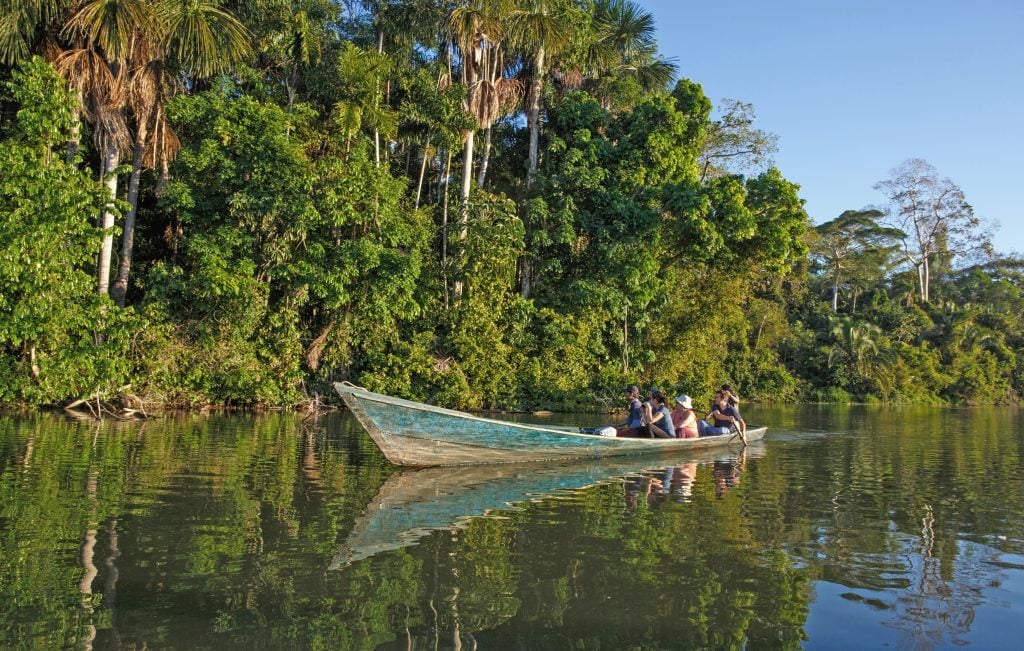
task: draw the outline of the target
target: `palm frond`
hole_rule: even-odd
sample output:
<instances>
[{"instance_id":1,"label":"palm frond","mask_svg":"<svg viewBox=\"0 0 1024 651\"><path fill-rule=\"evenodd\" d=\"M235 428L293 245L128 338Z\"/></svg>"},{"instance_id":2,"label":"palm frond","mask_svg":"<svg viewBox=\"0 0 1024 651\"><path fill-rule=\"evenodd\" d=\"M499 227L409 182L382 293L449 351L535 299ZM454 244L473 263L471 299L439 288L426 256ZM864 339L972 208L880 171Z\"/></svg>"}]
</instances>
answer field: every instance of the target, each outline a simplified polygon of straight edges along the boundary
<instances>
[{"instance_id":1,"label":"palm frond","mask_svg":"<svg viewBox=\"0 0 1024 651\"><path fill-rule=\"evenodd\" d=\"M161 45L170 57L190 73L199 77L207 77L230 70L232 66L244 61L251 53L251 33L235 16L212 0L192 0L185 2L167 0L162 5L161 14L165 23L165 30Z\"/></svg>"},{"instance_id":2,"label":"palm frond","mask_svg":"<svg viewBox=\"0 0 1024 651\"><path fill-rule=\"evenodd\" d=\"M72 41L84 41L83 45L91 45L99 48L107 59L113 62L122 62L127 59L135 40L158 29L158 18L151 4L142 0L91 0L80 7L63 28L62 35Z\"/></svg>"}]
</instances>

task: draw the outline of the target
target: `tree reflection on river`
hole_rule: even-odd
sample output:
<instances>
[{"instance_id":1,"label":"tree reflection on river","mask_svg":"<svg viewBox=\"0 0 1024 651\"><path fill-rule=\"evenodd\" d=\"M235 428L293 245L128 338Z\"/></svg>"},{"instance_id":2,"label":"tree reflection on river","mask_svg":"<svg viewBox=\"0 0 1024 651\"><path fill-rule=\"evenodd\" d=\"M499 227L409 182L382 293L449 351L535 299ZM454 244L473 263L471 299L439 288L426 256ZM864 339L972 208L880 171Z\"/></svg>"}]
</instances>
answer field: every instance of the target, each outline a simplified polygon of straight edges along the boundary
<instances>
[{"instance_id":1,"label":"tree reflection on river","mask_svg":"<svg viewBox=\"0 0 1024 651\"><path fill-rule=\"evenodd\" d=\"M1016 411L748 406L748 418L772 427L763 445L706 457L407 471L390 467L356 423L342 413L312 421L288 414L253 416L180 416L137 424L81 424L48 414L0 419L0 646L166 647L505 648L878 647L1011 646L1024 608L1024 470L1021 423Z\"/></svg>"}]
</instances>

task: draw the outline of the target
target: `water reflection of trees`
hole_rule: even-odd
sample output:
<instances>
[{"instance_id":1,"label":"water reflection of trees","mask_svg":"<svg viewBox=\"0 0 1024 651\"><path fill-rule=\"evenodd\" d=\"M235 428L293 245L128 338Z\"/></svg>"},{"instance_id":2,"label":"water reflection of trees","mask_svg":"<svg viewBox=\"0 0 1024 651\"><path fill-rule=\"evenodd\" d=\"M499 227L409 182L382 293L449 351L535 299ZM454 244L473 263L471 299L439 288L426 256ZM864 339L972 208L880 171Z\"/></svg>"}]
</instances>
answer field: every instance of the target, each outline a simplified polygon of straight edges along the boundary
<instances>
[{"instance_id":1,"label":"water reflection of trees","mask_svg":"<svg viewBox=\"0 0 1024 651\"><path fill-rule=\"evenodd\" d=\"M1001 435L1007 424L998 413L899 412L900 436L884 435L883 415L852 410L829 415L844 429L864 434L827 437L791 452L777 443L764 458L658 468L625 481L532 502L454 530L429 533L418 546L388 551L335 572L324 570L390 470L366 438L344 421L310 424L286 414L258 417L185 417L128 426L105 425L100 429L51 417L0 420L0 569L0 647L31 639L42 646L185 646L192 642L285 646L479 648L798 647L817 579L847 586L850 608L873 607L892 611L885 624L901 632L900 646L923 647L960 642L969 630L998 554L992 533L1024 539L1024 490L1020 475L1019 437ZM972 435L958 435L970 422Z\"/></svg>"},{"instance_id":2,"label":"water reflection of trees","mask_svg":"<svg viewBox=\"0 0 1024 651\"><path fill-rule=\"evenodd\" d=\"M2 539L0 595L0 647L33 638L48 647L71 645L170 644L170 632L189 634L198 615L205 633L226 632L239 622L266 621L268 613L287 612L293 605L274 600L279 595L300 595L315 581L307 575L299 582L283 553L329 553L340 529L353 519L379 482L384 464L369 464L350 470L349 450L336 448L322 458L311 447L323 446L323 432L311 435L299 419L284 414L257 418L184 416L146 423L86 425L43 414L21 419L0 418L0 518ZM327 495L343 496L338 509L325 509Z\"/></svg>"}]
</instances>

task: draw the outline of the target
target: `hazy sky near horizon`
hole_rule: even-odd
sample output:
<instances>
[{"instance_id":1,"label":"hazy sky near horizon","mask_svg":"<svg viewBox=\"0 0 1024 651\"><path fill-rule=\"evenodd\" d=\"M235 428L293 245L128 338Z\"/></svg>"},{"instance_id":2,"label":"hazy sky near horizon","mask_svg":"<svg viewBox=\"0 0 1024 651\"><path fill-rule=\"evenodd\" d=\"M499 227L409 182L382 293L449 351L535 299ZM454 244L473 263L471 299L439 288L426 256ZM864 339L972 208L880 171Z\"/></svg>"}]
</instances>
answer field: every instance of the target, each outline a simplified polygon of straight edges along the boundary
<instances>
[{"instance_id":1,"label":"hazy sky near horizon","mask_svg":"<svg viewBox=\"0 0 1024 651\"><path fill-rule=\"evenodd\" d=\"M1000 223L994 240L999 253L1024 252L1024 228L1019 199L1024 186L1024 0L851 0L845 3L810 0L691 2L683 0L637 0L656 17L660 52L675 59L681 75L699 83L717 108L723 97L753 103L759 128L779 135L775 164L789 180L799 183L807 209L815 224L830 220L845 210L880 204L884 198L872 187L906 159L923 158L961 187L978 216Z\"/></svg>"}]
</instances>

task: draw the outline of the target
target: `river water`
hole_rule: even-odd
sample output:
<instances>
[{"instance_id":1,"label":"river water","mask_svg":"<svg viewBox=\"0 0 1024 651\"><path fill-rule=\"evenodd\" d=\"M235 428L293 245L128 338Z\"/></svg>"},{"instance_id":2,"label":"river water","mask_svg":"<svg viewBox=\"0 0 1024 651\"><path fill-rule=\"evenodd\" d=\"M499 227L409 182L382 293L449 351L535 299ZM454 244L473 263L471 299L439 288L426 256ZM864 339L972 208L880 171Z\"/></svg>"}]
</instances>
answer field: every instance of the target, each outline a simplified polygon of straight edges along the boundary
<instances>
[{"instance_id":1,"label":"river water","mask_svg":"<svg viewBox=\"0 0 1024 651\"><path fill-rule=\"evenodd\" d=\"M79 423L58 415L0 416L0 647L119 648L562 649L797 648L1015 648L1024 626L1024 420L1016 410L749 405L744 411L749 423L771 427L765 442L704 457L404 471L389 465L357 423L343 413L308 420L292 414L169 417L142 423Z\"/></svg>"}]
</instances>

